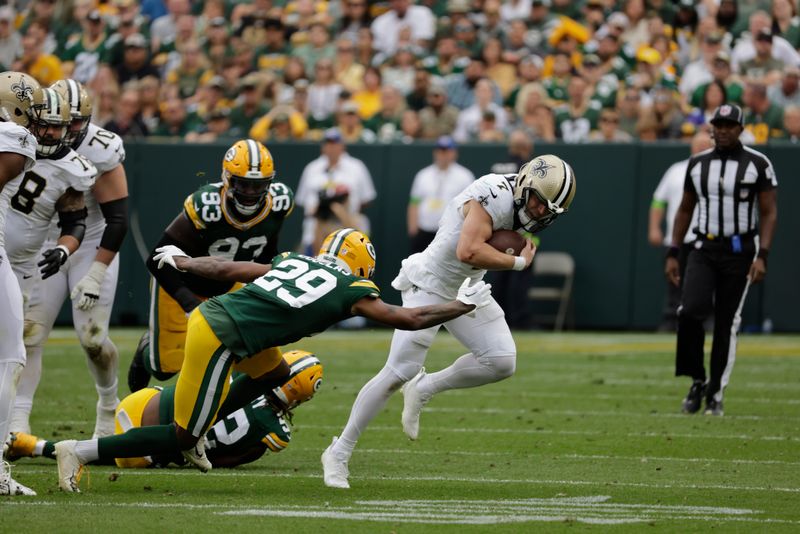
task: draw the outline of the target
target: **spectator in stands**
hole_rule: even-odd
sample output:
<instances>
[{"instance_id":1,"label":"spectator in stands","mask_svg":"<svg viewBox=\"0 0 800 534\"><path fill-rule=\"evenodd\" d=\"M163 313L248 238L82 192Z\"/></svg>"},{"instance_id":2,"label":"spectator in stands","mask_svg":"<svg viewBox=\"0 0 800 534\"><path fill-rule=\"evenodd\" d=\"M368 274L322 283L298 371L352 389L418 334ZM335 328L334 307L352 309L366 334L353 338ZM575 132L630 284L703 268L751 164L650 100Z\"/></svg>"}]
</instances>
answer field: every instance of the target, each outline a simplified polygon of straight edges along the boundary
<instances>
[{"instance_id":1,"label":"spectator in stands","mask_svg":"<svg viewBox=\"0 0 800 534\"><path fill-rule=\"evenodd\" d=\"M620 119L619 128L636 138L638 133L637 127L641 111L641 92L633 87L619 93L617 107Z\"/></svg>"},{"instance_id":2,"label":"spectator in stands","mask_svg":"<svg viewBox=\"0 0 800 534\"><path fill-rule=\"evenodd\" d=\"M115 116L118 102L119 92L119 87L113 79L101 86L99 91L95 92L96 97L92 110L92 123L96 124L103 125L113 120Z\"/></svg>"},{"instance_id":3,"label":"spectator in stands","mask_svg":"<svg viewBox=\"0 0 800 534\"><path fill-rule=\"evenodd\" d=\"M355 61L355 42L346 37L344 38L339 38L336 43L336 54L334 60L334 69L336 81L346 90L352 93L362 89L365 70L365 66ZM357 0L359 2L366 0Z\"/></svg>"},{"instance_id":4,"label":"spectator in stands","mask_svg":"<svg viewBox=\"0 0 800 534\"><path fill-rule=\"evenodd\" d=\"M531 139L542 140L553 143L556 139L555 119L552 108L548 105L545 90L538 84L529 84L528 90L520 97L525 100L518 100L518 105L522 104L522 113L518 115L517 119L516 128L524 131Z\"/></svg>"},{"instance_id":5,"label":"spectator in stands","mask_svg":"<svg viewBox=\"0 0 800 534\"><path fill-rule=\"evenodd\" d=\"M301 59L296 57L288 57L283 74L283 84L292 88L297 81L302 79L307 81L310 77L307 73L305 66Z\"/></svg>"},{"instance_id":6,"label":"spectator in stands","mask_svg":"<svg viewBox=\"0 0 800 534\"><path fill-rule=\"evenodd\" d=\"M20 33L25 36L32 25L38 25L42 33L36 34L37 42L41 44L42 53L47 54L53 54L57 52L59 40L53 31L59 27L59 22L56 17L56 10L57 4L56 0L32 0L25 19L19 28ZM13 5L11 2L7 5Z\"/></svg>"},{"instance_id":7,"label":"spectator in stands","mask_svg":"<svg viewBox=\"0 0 800 534\"><path fill-rule=\"evenodd\" d=\"M448 101L459 110L463 110L473 105L475 98L475 89L477 82L481 79L485 79L485 63L482 57L476 56L471 59L464 72L460 74L455 74L447 78L446 82L446 87L448 94ZM493 100L498 104L502 103L500 92L498 88L492 83Z\"/></svg>"},{"instance_id":8,"label":"spectator in stands","mask_svg":"<svg viewBox=\"0 0 800 534\"><path fill-rule=\"evenodd\" d=\"M684 122L685 118L679 107L674 90L662 87L655 90L653 98L653 102L652 111L655 117L657 124L657 134L659 139L679 139L683 136L681 128Z\"/></svg>"},{"instance_id":9,"label":"spectator in stands","mask_svg":"<svg viewBox=\"0 0 800 534\"><path fill-rule=\"evenodd\" d=\"M307 132L308 126L304 116L296 109L292 105L288 104L280 104L272 109L265 115L257 120L249 131L249 137L264 143L271 141L286 141L303 139ZM243 135L237 135L238 138Z\"/></svg>"},{"instance_id":10,"label":"spectator in stands","mask_svg":"<svg viewBox=\"0 0 800 534\"><path fill-rule=\"evenodd\" d=\"M151 135L160 136L183 137L190 132L196 130L201 123L195 114L187 112L186 105L180 98L173 97L164 103L164 109L161 122L158 127Z\"/></svg>"},{"instance_id":11,"label":"spectator in stands","mask_svg":"<svg viewBox=\"0 0 800 534\"><path fill-rule=\"evenodd\" d=\"M343 15L339 22L337 33L338 39L345 38L354 43L358 40L358 32L363 28L369 29L372 23L372 19L369 12L369 8L367 0L343 0Z\"/></svg>"},{"instance_id":12,"label":"spectator in stands","mask_svg":"<svg viewBox=\"0 0 800 534\"><path fill-rule=\"evenodd\" d=\"M381 90L381 110L369 119L364 122L364 127L375 133L382 142L390 142L394 137L396 132L399 131L403 114L406 109L406 104L402 94L399 89L391 85L384 85Z\"/></svg>"},{"instance_id":13,"label":"spectator in stands","mask_svg":"<svg viewBox=\"0 0 800 534\"><path fill-rule=\"evenodd\" d=\"M713 78L712 70L714 61L718 54L722 49L722 35L717 33L710 33L703 38L701 49L701 57L695 61L687 65L683 71L679 85L680 93L688 100L696 88L702 84L710 82Z\"/></svg>"},{"instance_id":14,"label":"spectator in stands","mask_svg":"<svg viewBox=\"0 0 800 534\"><path fill-rule=\"evenodd\" d=\"M423 68L418 66L415 71L413 87L410 93L406 94L406 102L409 108L418 112L428 105L428 91L431 86L431 75Z\"/></svg>"},{"instance_id":15,"label":"spectator in stands","mask_svg":"<svg viewBox=\"0 0 800 534\"><path fill-rule=\"evenodd\" d=\"M769 100L779 107L785 108L791 105L800 106L800 68L791 66L784 69L781 81L773 85L768 88L768 96Z\"/></svg>"},{"instance_id":16,"label":"spectator in stands","mask_svg":"<svg viewBox=\"0 0 800 534\"><path fill-rule=\"evenodd\" d=\"M240 81L240 95L237 101L238 103L232 109L229 119L231 123L231 127L237 131L240 135L244 135L249 132L258 118L266 115L269 109L264 103L262 99L260 79L256 74L249 74Z\"/></svg>"},{"instance_id":17,"label":"spectator in stands","mask_svg":"<svg viewBox=\"0 0 800 534\"><path fill-rule=\"evenodd\" d=\"M456 141L461 142L477 139L480 130L481 122L488 111L494 114L495 126L499 131L504 131L508 124L508 120L506 112L502 107L493 101L493 86L490 80L484 78L477 81L475 88L475 100L473 105L461 111L459 114L455 129L453 133L453 137Z\"/></svg>"},{"instance_id":18,"label":"spectator in stands","mask_svg":"<svg viewBox=\"0 0 800 534\"><path fill-rule=\"evenodd\" d=\"M375 132L367 128L361 118L358 112L359 108L355 102L350 100L342 102L336 114L336 126L342 138L344 143L349 144L362 142L367 143L372 143L376 141L376 136Z\"/></svg>"},{"instance_id":19,"label":"spectator in stands","mask_svg":"<svg viewBox=\"0 0 800 534\"><path fill-rule=\"evenodd\" d=\"M478 128L476 137L474 140L481 143L501 143L505 141L506 137L505 127L501 128L498 123L498 120L495 111L486 109L481 115L481 119Z\"/></svg>"},{"instance_id":20,"label":"spectator in stands","mask_svg":"<svg viewBox=\"0 0 800 534\"><path fill-rule=\"evenodd\" d=\"M305 216L303 224L302 250L313 256L315 238L317 223L316 217L326 215L325 203L329 209L331 197L324 194L328 191L342 185L346 191L346 200L341 199L349 217L356 220L352 227L369 233L369 220L362 212L377 196L371 176L364 163L348 154L339 129L333 128L325 131L321 148L321 156L308 164L302 173L295 195L296 204L304 209Z\"/></svg>"},{"instance_id":21,"label":"spectator in stands","mask_svg":"<svg viewBox=\"0 0 800 534\"><path fill-rule=\"evenodd\" d=\"M772 53L773 43L773 36L771 30L767 28L762 28L756 35L754 39L755 55L750 59L740 62L739 67L739 72L745 82L751 81L762 83L768 86L773 84L779 81L784 64L781 60L774 58Z\"/></svg>"},{"instance_id":22,"label":"spectator in stands","mask_svg":"<svg viewBox=\"0 0 800 534\"><path fill-rule=\"evenodd\" d=\"M234 50L230 42L230 38L227 21L224 17L216 17L208 20L205 32L205 38L202 42L202 49L211 67L216 72L220 72L225 59L233 55ZM262 53L267 56L267 52L262 50Z\"/></svg>"},{"instance_id":23,"label":"spectator in stands","mask_svg":"<svg viewBox=\"0 0 800 534\"><path fill-rule=\"evenodd\" d=\"M117 80L120 84L124 84L132 80L139 80L148 76L154 76L160 78L158 70L150 63L148 43L145 37L139 33L131 35L125 39L124 45L123 62L116 69Z\"/></svg>"},{"instance_id":24,"label":"spectator in stands","mask_svg":"<svg viewBox=\"0 0 800 534\"><path fill-rule=\"evenodd\" d=\"M407 228L412 254L424 250L433 239L439 227L439 221L447 204L464 189L475 180L474 173L457 163L458 155L456 142L449 136L439 137L433 150L433 163L419 171L413 179L407 211Z\"/></svg>"},{"instance_id":25,"label":"spectator in stands","mask_svg":"<svg viewBox=\"0 0 800 534\"><path fill-rule=\"evenodd\" d=\"M272 72L278 76L282 75L290 56L291 51L291 47L286 40L286 28L278 17L268 17L264 23L264 40L256 50L257 64L258 71L259 70Z\"/></svg>"},{"instance_id":26,"label":"spectator in stands","mask_svg":"<svg viewBox=\"0 0 800 534\"><path fill-rule=\"evenodd\" d=\"M759 10L751 14L749 20L749 33L743 34L736 44L731 54L733 70L738 71L739 65L756 56L756 50L755 37L764 29L769 30L772 23L770 17L766 12ZM800 53L787 41L783 37L773 36L772 47L772 56L776 59L782 61L785 65L800 66Z\"/></svg>"},{"instance_id":27,"label":"spectator in stands","mask_svg":"<svg viewBox=\"0 0 800 534\"><path fill-rule=\"evenodd\" d=\"M800 46L800 20L797 16L797 6L795 0L772 0L771 4L772 24L771 28L774 34L782 37L788 41L791 46L797 50Z\"/></svg>"},{"instance_id":28,"label":"spectator in stands","mask_svg":"<svg viewBox=\"0 0 800 534\"><path fill-rule=\"evenodd\" d=\"M600 142L630 142L634 139L630 134L619 129L619 113L614 109L605 108L601 110L598 126L598 129L591 132L588 138L589 141Z\"/></svg>"},{"instance_id":29,"label":"spectator in stands","mask_svg":"<svg viewBox=\"0 0 800 534\"><path fill-rule=\"evenodd\" d=\"M719 80L714 80L704 85L705 89L703 94L701 106L693 110L687 118L688 121L699 128L704 127L708 127L715 111L721 105L728 102L726 87Z\"/></svg>"},{"instance_id":30,"label":"spectator in stands","mask_svg":"<svg viewBox=\"0 0 800 534\"><path fill-rule=\"evenodd\" d=\"M13 70L27 73L34 77L42 86L47 86L64 77L61 62L57 57L43 51L44 37L47 32L46 26L35 20L29 26L25 34L22 38L22 54L11 66Z\"/></svg>"},{"instance_id":31,"label":"spectator in stands","mask_svg":"<svg viewBox=\"0 0 800 534\"><path fill-rule=\"evenodd\" d=\"M176 85L181 98L194 101L198 91L198 88L206 84L214 75L213 71L209 69L207 59L204 55L199 42L193 40L182 44L180 55L181 59L179 65L175 68L167 73L166 78L166 83Z\"/></svg>"},{"instance_id":32,"label":"spectator in stands","mask_svg":"<svg viewBox=\"0 0 800 534\"><path fill-rule=\"evenodd\" d=\"M335 80L333 73L333 65L332 60L326 58L318 61L315 67L315 77L309 88L308 96L309 118L309 126L313 129L330 127L333 122L333 116L337 108L338 100L342 87ZM379 80L375 86L379 88Z\"/></svg>"},{"instance_id":33,"label":"spectator in stands","mask_svg":"<svg viewBox=\"0 0 800 534\"><path fill-rule=\"evenodd\" d=\"M177 33L177 21L181 16L190 14L191 10L191 5L189 0L166 0L167 13L153 21L150 27L150 34L156 48L166 43L175 41Z\"/></svg>"},{"instance_id":34,"label":"spectator in stands","mask_svg":"<svg viewBox=\"0 0 800 534\"><path fill-rule=\"evenodd\" d=\"M222 107L210 112L204 125L199 126L197 130L186 134L185 139L188 142L204 143L219 142L232 142L240 137L237 135L232 135L229 118L230 110L226 108Z\"/></svg>"},{"instance_id":35,"label":"spectator in stands","mask_svg":"<svg viewBox=\"0 0 800 534\"><path fill-rule=\"evenodd\" d=\"M140 116L147 128L148 132L152 132L156 130L160 121L159 97L160 87L160 79L154 76L147 76L138 81L140 108Z\"/></svg>"},{"instance_id":36,"label":"spectator in stands","mask_svg":"<svg viewBox=\"0 0 800 534\"><path fill-rule=\"evenodd\" d=\"M140 99L138 87L134 83L123 89L116 107L116 113L114 119L104 125L103 128L117 134L126 139L133 139L146 137L149 133L147 127L142 120L140 114Z\"/></svg>"},{"instance_id":37,"label":"spectator in stands","mask_svg":"<svg viewBox=\"0 0 800 534\"><path fill-rule=\"evenodd\" d=\"M428 95L427 99L428 105L419 112L419 117L421 124L422 131L421 136L424 139L435 139L444 135L450 135L455 129L459 114L458 109L448 104L447 99L447 93L442 85L432 85L428 91Z\"/></svg>"},{"instance_id":38,"label":"spectator in stands","mask_svg":"<svg viewBox=\"0 0 800 534\"><path fill-rule=\"evenodd\" d=\"M568 97L568 89L569 81L574 71L572 61L569 53L557 49L552 55L548 56L543 69L545 74L549 71L549 75L543 75L542 84L546 91L549 98L556 104L560 104L567 101Z\"/></svg>"},{"instance_id":39,"label":"spectator in stands","mask_svg":"<svg viewBox=\"0 0 800 534\"><path fill-rule=\"evenodd\" d=\"M107 42L109 48L106 61L115 68L121 64L123 60L124 50L124 41L130 36L136 33L140 33L144 34L147 28L146 19L134 11L130 11L120 15L118 18L114 33L109 38Z\"/></svg>"},{"instance_id":40,"label":"spectator in stands","mask_svg":"<svg viewBox=\"0 0 800 534\"><path fill-rule=\"evenodd\" d=\"M374 43L372 33L369 28L362 28L358 30L358 38L356 42L356 59L358 63L367 66L372 64L375 54L375 50L373 44Z\"/></svg>"},{"instance_id":41,"label":"spectator in stands","mask_svg":"<svg viewBox=\"0 0 800 534\"><path fill-rule=\"evenodd\" d=\"M741 25L738 8L738 0L720 0L715 19L719 28L729 33L735 38L739 37Z\"/></svg>"},{"instance_id":42,"label":"spectator in stands","mask_svg":"<svg viewBox=\"0 0 800 534\"><path fill-rule=\"evenodd\" d=\"M783 112L781 108L771 102L767 94L766 86L760 83L749 83L745 86L744 97L745 108L744 113L745 131L753 135L755 144L765 144L771 139L783 137Z\"/></svg>"},{"instance_id":43,"label":"spectator in stands","mask_svg":"<svg viewBox=\"0 0 800 534\"><path fill-rule=\"evenodd\" d=\"M415 110L407 109L403 114L400 131L396 137L396 140L405 144L409 144L421 139L422 139L422 124L420 120L419 115Z\"/></svg>"},{"instance_id":44,"label":"spectator in stands","mask_svg":"<svg viewBox=\"0 0 800 534\"><path fill-rule=\"evenodd\" d=\"M229 110L232 106L232 102L225 97L225 80L220 76L213 76L198 89L194 104L198 115L205 120L211 112L223 108Z\"/></svg>"},{"instance_id":45,"label":"spectator in stands","mask_svg":"<svg viewBox=\"0 0 800 534\"><path fill-rule=\"evenodd\" d=\"M88 83L96 74L99 63L108 61L110 51L108 43L108 36L105 19L98 10L93 10L81 21L82 35L65 43L65 49L61 54L65 75L82 83Z\"/></svg>"},{"instance_id":46,"label":"spectator in stands","mask_svg":"<svg viewBox=\"0 0 800 534\"><path fill-rule=\"evenodd\" d=\"M590 133L597 125L601 107L599 103L590 99L590 89L585 78L577 73L570 78L567 90L569 101L555 109L555 115L556 135L566 143L578 143L587 141Z\"/></svg>"},{"instance_id":47,"label":"spectator in stands","mask_svg":"<svg viewBox=\"0 0 800 534\"><path fill-rule=\"evenodd\" d=\"M738 79L731 74L730 56L725 52L718 52L712 64L712 71L713 80L717 81L723 84L726 90L727 102L737 104L742 104L743 86L739 83ZM701 84L695 90L691 96L690 105L697 107L701 107L703 102L703 98L707 84Z\"/></svg>"},{"instance_id":48,"label":"spectator in stands","mask_svg":"<svg viewBox=\"0 0 800 534\"><path fill-rule=\"evenodd\" d=\"M493 81L500 91L503 99L506 98L517 84L517 70L516 65L508 62L503 59L503 50L501 40L493 37L488 39L484 44L482 52L482 56L486 65L486 76Z\"/></svg>"},{"instance_id":49,"label":"spectator in stands","mask_svg":"<svg viewBox=\"0 0 800 534\"><path fill-rule=\"evenodd\" d=\"M168 14L168 12L164 0L141 0L141 14L149 21L153 21L164 15Z\"/></svg>"},{"instance_id":50,"label":"spectator in stands","mask_svg":"<svg viewBox=\"0 0 800 534\"><path fill-rule=\"evenodd\" d=\"M391 57L398 47L400 32L405 28L410 28L412 43L426 49L435 36L436 20L431 10L423 5L413 5L412 0L390 0L390 10L376 18L370 27L374 38L374 49Z\"/></svg>"},{"instance_id":51,"label":"spectator in stands","mask_svg":"<svg viewBox=\"0 0 800 534\"><path fill-rule=\"evenodd\" d=\"M469 57L459 56L459 49L455 37L449 34L443 34L438 40L435 46L435 51L430 55L422 60L421 64L423 68L434 76L443 78L452 74L458 74L463 72L469 63Z\"/></svg>"},{"instance_id":52,"label":"spectator in stands","mask_svg":"<svg viewBox=\"0 0 800 534\"><path fill-rule=\"evenodd\" d=\"M482 14L483 18L482 23L479 24L478 37L479 41L484 42L489 38L503 38L506 32L506 25L503 21L500 13L502 6L500 0L486 0L483 4ZM467 11L469 11L469 1L467 0ZM505 61L510 61L509 59L504 57Z\"/></svg>"},{"instance_id":53,"label":"spectator in stands","mask_svg":"<svg viewBox=\"0 0 800 534\"><path fill-rule=\"evenodd\" d=\"M394 56L390 58L388 62L381 67L383 83L386 86L391 86L397 88L404 95L408 94L413 88L415 72L415 65L417 58L417 52L415 47L405 45L398 48Z\"/></svg>"},{"instance_id":54,"label":"spectator in stands","mask_svg":"<svg viewBox=\"0 0 800 534\"><path fill-rule=\"evenodd\" d=\"M296 47L292 50L291 54L302 59L306 68L310 70L315 70L316 63L322 59L333 60L336 54L336 49L330 41L330 37L327 29L322 22L315 22L310 27L308 33L309 38L307 43Z\"/></svg>"},{"instance_id":55,"label":"spectator in stands","mask_svg":"<svg viewBox=\"0 0 800 534\"><path fill-rule=\"evenodd\" d=\"M0 64L4 70L10 69L15 59L22 54L22 38L19 32L14 27L15 14L14 9L8 5L0 6Z\"/></svg>"},{"instance_id":56,"label":"spectator in stands","mask_svg":"<svg viewBox=\"0 0 800 534\"><path fill-rule=\"evenodd\" d=\"M378 68L370 66L365 70L364 81L364 87L360 90L353 93L352 99L359 107L359 114L362 119L368 119L380 111L381 107L381 97L382 75Z\"/></svg>"},{"instance_id":57,"label":"spectator in stands","mask_svg":"<svg viewBox=\"0 0 800 534\"><path fill-rule=\"evenodd\" d=\"M784 110L784 123L785 139L795 144L800 144L800 106L794 104L787 106Z\"/></svg>"}]
</instances>

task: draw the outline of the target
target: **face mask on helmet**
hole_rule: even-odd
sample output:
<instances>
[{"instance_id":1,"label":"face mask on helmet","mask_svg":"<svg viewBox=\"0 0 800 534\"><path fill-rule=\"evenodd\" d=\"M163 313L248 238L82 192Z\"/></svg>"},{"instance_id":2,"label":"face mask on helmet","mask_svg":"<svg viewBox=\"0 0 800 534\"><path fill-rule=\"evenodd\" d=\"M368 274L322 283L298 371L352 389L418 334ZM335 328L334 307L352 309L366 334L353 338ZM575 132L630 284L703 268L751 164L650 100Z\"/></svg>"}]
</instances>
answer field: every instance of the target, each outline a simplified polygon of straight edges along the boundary
<instances>
[{"instance_id":1,"label":"face mask on helmet","mask_svg":"<svg viewBox=\"0 0 800 534\"><path fill-rule=\"evenodd\" d=\"M369 279L374 275L376 260L375 250L369 238L364 234L351 228L345 228L329 234L323 242L318 255L323 258L332 261L355 276Z\"/></svg>"},{"instance_id":2,"label":"face mask on helmet","mask_svg":"<svg viewBox=\"0 0 800 534\"><path fill-rule=\"evenodd\" d=\"M534 189L530 189L526 192L525 203L517 210L516 217L518 222L517 226L528 232L533 233L540 231L553 223L559 214L563 213L565 210L556 206L548 200L543 198L541 194ZM543 215L538 217L528 211L528 201L531 193L535 195L539 202L547 207L547 212Z\"/></svg>"},{"instance_id":3,"label":"face mask on helmet","mask_svg":"<svg viewBox=\"0 0 800 534\"><path fill-rule=\"evenodd\" d=\"M49 156L58 152L65 144L66 133L71 120L69 109L60 95L55 90L48 88L42 91L43 101L34 103L33 116L29 129L37 139L38 143L36 153L41 156Z\"/></svg>"},{"instance_id":4,"label":"face mask on helmet","mask_svg":"<svg viewBox=\"0 0 800 534\"><path fill-rule=\"evenodd\" d=\"M290 376L282 386L274 388L267 396L270 406L280 412L285 413L298 405L311 399L321 386L323 382L323 368L318 358L314 354L304 351L297 350L288 352L283 355L284 359L290 367Z\"/></svg>"},{"instance_id":5,"label":"face mask on helmet","mask_svg":"<svg viewBox=\"0 0 800 534\"><path fill-rule=\"evenodd\" d=\"M54 83L50 87L58 92L70 108L71 120L65 139L65 144L73 148L77 148L82 143L88 132L88 128L91 120L93 103L89 94L83 85L76 81L71 79L64 79Z\"/></svg>"},{"instance_id":6,"label":"face mask on helmet","mask_svg":"<svg viewBox=\"0 0 800 534\"><path fill-rule=\"evenodd\" d=\"M230 202L239 214L248 217L259 211L263 206L268 193L270 183L275 176L274 165L271 155L264 145L251 139L237 141L226 153L223 162L222 178L225 185L225 193L226 201Z\"/></svg>"}]
</instances>

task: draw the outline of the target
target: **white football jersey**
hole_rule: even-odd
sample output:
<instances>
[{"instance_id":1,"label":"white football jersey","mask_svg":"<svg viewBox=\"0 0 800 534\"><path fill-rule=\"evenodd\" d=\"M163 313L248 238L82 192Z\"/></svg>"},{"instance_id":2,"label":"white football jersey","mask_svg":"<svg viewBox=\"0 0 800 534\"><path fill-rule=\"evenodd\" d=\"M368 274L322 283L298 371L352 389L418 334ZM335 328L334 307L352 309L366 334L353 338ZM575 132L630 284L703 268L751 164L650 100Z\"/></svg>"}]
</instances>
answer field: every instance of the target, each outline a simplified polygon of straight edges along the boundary
<instances>
[{"instance_id":1,"label":"white football jersey","mask_svg":"<svg viewBox=\"0 0 800 534\"><path fill-rule=\"evenodd\" d=\"M487 273L457 259L456 250L464 220L463 205L470 200L478 201L491 217L493 230L506 229L513 229L514 215L513 189L517 174L487 174L472 183L448 203L433 241L423 252L412 255L402 262L401 273L392 285L397 289L403 289L403 276L420 289L434 293L448 299L456 297L458 289L466 277L470 277L473 282L481 279Z\"/></svg>"},{"instance_id":2,"label":"white football jersey","mask_svg":"<svg viewBox=\"0 0 800 534\"><path fill-rule=\"evenodd\" d=\"M69 188L84 192L88 191L94 183L97 172L95 165L71 149L60 159L39 159L31 170L12 182L17 186L4 188L3 195L8 197L8 209L6 219L6 250L13 266L23 265L35 259L53 224L53 218L56 213L56 203Z\"/></svg>"},{"instance_id":3,"label":"white football jersey","mask_svg":"<svg viewBox=\"0 0 800 534\"><path fill-rule=\"evenodd\" d=\"M12 122L0 122L0 153L5 152L17 153L26 157L25 169L26 172L32 168L36 162L36 154L37 142L34 136L26 129ZM16 190L24 175L24 173L4 185L3 191L0 195L0 248L4 247L5 215L8 210L8 203L11 197L11 191Z\"/></svg>"},{"instance_id":4,"label":"white football jersey","mask_svg":"<svg viewBox=\"0 0 800 534\"><path fill-rule=\"evenodd\" d=\"M124 161L126 155L122 139L116 134L103 129L94 124L90 124L86 136L75 151L96 166L98 177L104 173L115 168ZM98 203L92 192L88 191L85 195L85 201L88 213L86 221L86 231L84 240L88 242L93 240L100 239L105 228L105 220ZM57 227L54 225L47 240L56 241L60 232Z\"/></svg>"}]
</instances>

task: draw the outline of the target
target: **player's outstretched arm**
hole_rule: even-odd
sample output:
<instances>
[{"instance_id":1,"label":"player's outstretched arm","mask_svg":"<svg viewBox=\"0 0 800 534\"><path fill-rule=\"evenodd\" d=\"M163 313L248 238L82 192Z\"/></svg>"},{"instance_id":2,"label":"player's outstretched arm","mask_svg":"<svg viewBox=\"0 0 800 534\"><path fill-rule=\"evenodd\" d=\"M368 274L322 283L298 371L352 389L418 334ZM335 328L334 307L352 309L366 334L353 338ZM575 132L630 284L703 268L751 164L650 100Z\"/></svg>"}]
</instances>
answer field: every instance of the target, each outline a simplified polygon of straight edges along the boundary
<instances>
[{"instance_id":1,"label":"player's outstretched arm","mask_svg":"<svg viewBox=\"0 0 800 534\"><path fill-rule=\"evenodd\" d=\"M401 307L386 303L379 298L367 297L363 298L354 304L351 310L354 315L360 315L377 322L402 330L420 330L443 323L470 312L491 302L491 285L480 281L469 287L469 279L466 279L459 290L457 299L448 303L410 308Z\"/></svg>"},{"instance_id":2,"label":"player's outstretched arm","mask_svg":"<svg viewBox=\"0 0 800 534\"><path fill-rule=\"evenodd\" d=\"M456 251L456 255L459 260L479 269L496 270L512 270L515 265L515 257L497 250L487 243L493 232L492 220L488 212L475 200L471 200L462 207L465 217ZM525 258L526 266L530 265L535 251L530 241L524 250L519 254Z\"/></svg>"},{"instance_id":3,"label":"player's outstretched arm","mask_svg":"<svg viewBox=\"0 0 800 534\"><path fill-rule=\"evenodd\" d=\"M188 257L179 248L171 246L156 248L157 254L152 258L158 263L158 270L166 266L171 266L180 271L188 272L201 277L216 280L249 283L270 271L271 265L265 265L252 262L236 261L227 260L221 257L207 256L195 258Z\"/></svg>"},{"instance_id":4,"label":"player's outstretched arm","mask_svg":"<svg viewBox=\"0 0 800 534\"><path fill-rule=\"evenodd\" d=\"M21 174L25 170L26 157L21 154L13 152L0 152L0 192L6 184Z\"/></svg>"}]
</instances>

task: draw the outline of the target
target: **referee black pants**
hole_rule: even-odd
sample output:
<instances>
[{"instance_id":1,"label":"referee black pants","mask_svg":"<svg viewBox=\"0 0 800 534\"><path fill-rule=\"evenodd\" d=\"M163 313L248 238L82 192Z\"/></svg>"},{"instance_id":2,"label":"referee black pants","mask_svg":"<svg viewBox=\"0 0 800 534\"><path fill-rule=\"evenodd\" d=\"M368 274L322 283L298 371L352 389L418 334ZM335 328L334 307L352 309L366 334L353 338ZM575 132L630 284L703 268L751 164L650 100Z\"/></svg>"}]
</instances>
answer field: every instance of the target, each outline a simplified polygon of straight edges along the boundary
<instances>
[{"instance_id":1,"label":"referee black pants","mask_svg":"<svg viewBox=\"0 0 800 534\"><path fill-rule=\"evenodd\" d=\"M752 238L742 240L742 252L733 252L730 242L699 241L702 246L693 250L688 257L678 321L676 361L676 376L689 376L696 380L707 380L706 397L722 401L722 391L728 383L735 359L737 334L741 321L741 312L749 284L747 276L756 252L756 247ZM714 313L714 329L710 363L710 372L707 378L704 364L704 347L705 335L703 321Z\"/></svg>"}]
</instances>

